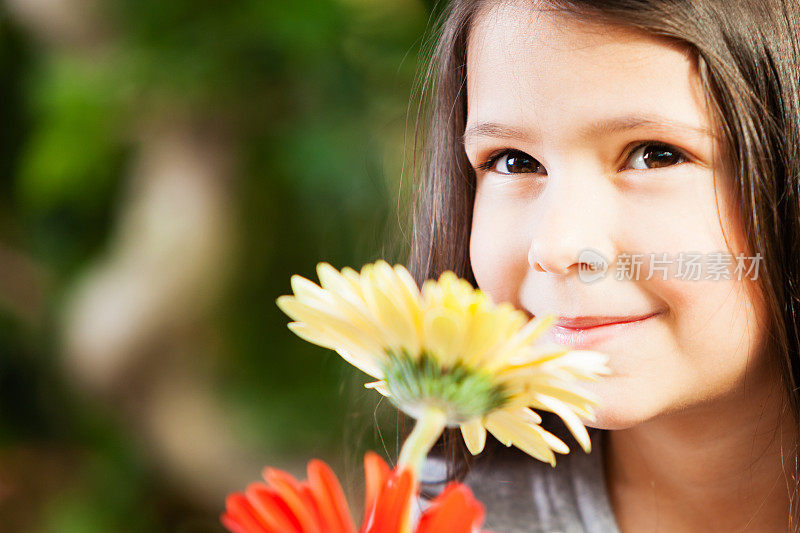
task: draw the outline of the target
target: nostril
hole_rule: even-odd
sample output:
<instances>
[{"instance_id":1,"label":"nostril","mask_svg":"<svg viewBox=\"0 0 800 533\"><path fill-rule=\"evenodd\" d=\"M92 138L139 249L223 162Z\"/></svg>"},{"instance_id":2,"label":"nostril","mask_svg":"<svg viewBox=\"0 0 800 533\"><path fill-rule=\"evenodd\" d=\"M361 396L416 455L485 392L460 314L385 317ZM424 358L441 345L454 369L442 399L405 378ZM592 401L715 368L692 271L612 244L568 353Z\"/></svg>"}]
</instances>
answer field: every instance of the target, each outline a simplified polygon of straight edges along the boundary
<instances>
[{"instance_id":1,"label":"nostril","mask_svg":"<svg viewBox=\"0 0 800 533\"><path fill-rule=\"evenodd\" d=\"M536 238L531 244L528 250L527 256L528 264L537 272L543 272L561 275L566 275L570 273L573 267L577 267L578 263L577 258L578 255L577 248L570 243L563 240L556 240L546 243Z\"/></svg>"},{"instance_id":2,"label":"nostril","mask_svg":"<svg viewBox=\"0 0 800 533\"><path fill-rule=\"evenodd\" d=\"M554 274L560 274L565 275L570 272L570 267L576 263L573 261L569 260L565 257L561 259L549 255L543 258L536 258L533 253L529 252L528 257L529 265L537 272L546 272Z\"/></svg>"}]
</instances>

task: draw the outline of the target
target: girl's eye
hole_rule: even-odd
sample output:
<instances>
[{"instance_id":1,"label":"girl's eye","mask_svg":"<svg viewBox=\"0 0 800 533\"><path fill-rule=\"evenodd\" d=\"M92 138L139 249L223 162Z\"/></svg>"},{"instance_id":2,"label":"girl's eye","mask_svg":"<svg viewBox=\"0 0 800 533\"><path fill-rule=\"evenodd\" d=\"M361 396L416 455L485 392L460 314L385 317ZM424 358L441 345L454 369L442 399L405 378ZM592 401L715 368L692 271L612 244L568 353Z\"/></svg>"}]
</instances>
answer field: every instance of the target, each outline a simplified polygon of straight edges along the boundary
<instances>
[{"instance_id":1,"label":"girl's eye","mask_svg":"<svg viewBox=\"0 0 800 533\"><path fill-rule=\"evenodd\" d=\"M630 168L638 170L645 170L670 166L680 164L688 161L687 157L679 150L667 144L658 142L647 142L639 145L632 151L629 157L631 164Z\"/></svg>"},{"instance_id":2,"label":"girl's eye","mask_svg":"<svg viewBox=\"0 0 800 533\"><path fill-rule=\"evenodd\" d=\"M534 173L542 166L536 159L521 151L512 149L510 150L505 150L491 157L485 162L478 165L477 168L483 170L493 170L498 173L503 174L526 173Z\"/></svg>"},{"instance_id":3,"label":"girl's eye","mask_svg":"<svg viewBox=\"0 0 800 533\"><path fill-rule=\"evenodd\" d=\"M677 165L688 161L688 157L680 150L668 144L661 142L649 141L640 144L633 149L628 158L631 166L624 169L647 170ZM541 169L546 172L538 161L524 152L514 149L507 149L498 153L476 167L481 170L492 171L502 174L535 173Z\"/></svg>"}]
</instances>

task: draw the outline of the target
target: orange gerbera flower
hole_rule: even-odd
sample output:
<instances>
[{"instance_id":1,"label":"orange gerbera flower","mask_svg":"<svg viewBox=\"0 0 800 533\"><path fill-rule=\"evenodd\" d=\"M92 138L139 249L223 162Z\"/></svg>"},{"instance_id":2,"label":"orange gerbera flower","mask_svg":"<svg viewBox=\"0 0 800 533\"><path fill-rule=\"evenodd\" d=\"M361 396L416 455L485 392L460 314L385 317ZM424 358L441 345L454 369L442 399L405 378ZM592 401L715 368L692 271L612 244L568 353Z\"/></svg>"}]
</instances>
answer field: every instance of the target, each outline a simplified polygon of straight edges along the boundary
<instances>
[{"instance_id":1,"label":"orange gerbera flower","mask_svg":"<svg viewBox=\"0 0 800 533\"><path fill-rule=\"evenodd\" d=\"M322 461L315 459L307 463L308 480L301 482L282 470L266 467L263 473L266 483L256 482L249 485L243 493L233 493L226 499L226 509L221 518L221 523L233 533L357 533L340 483L329 466ZM417 491L417 483L412 469L408 467L390 469L384 460L374 452L368 452L364 459L366 484L365 507L360 533L396 533L410 530L410 508ZM484 520L484 508L467 486L452 481L421 515L414 533L477 533Z\"/></svg>"}]
</instances>

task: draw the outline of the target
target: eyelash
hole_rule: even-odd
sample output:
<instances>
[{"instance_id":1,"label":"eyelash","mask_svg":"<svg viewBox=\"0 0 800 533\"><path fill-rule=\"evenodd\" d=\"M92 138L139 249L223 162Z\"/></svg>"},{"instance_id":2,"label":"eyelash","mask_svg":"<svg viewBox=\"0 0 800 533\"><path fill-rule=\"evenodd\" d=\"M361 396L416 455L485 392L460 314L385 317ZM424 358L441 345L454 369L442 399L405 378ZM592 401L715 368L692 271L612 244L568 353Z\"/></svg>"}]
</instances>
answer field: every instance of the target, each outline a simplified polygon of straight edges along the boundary
<instances>
[{"instance_id":1,"label":"eyelash","mask_svg":"<svg viewBox=\"0 0 800 533\"><path fill-rule=\"evenodd\" d=\"M637 144L628 151L626 161L637 151L641 148L647 146L659 146L668 148L672 152L677 154L683 161L670 166L676 166L690 160L689 156L682 150L667 143L659 141L644 141ZM500 151L491 156L485 161L475 166L476 170L490 171L495 164L502 156L514 153L521 153L528 155L520 150L507 148ZM658 170L656 169L646 169L649 170ZM513 174L521 174L519 173L510 173ZM531 157L532 160L536 159Z\"/></svg>"}]
</instances>

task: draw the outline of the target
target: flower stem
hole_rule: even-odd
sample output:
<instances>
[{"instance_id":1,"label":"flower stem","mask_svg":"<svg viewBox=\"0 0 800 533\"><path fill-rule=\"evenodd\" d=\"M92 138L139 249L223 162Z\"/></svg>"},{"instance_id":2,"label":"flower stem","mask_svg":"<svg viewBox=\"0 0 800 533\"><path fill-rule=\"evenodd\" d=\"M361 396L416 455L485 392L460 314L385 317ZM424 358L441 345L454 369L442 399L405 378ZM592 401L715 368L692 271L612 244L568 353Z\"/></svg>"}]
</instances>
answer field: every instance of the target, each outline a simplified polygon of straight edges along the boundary
<instances>
[{"instance_id":1,"label":"flower stem","mask_svg":"<svg viewBox=\"0 0 800 533\"><path fill-rule=\"evenodd\" d=\"M415 479L419 479L419 473L426 456L440 436L446 425L446 415L441 409L434 407L427 407L418 419L411 433L406 440L401 450L398 462L400 466L408 465L414 471Z\"/></svg>"}]
</instances>

